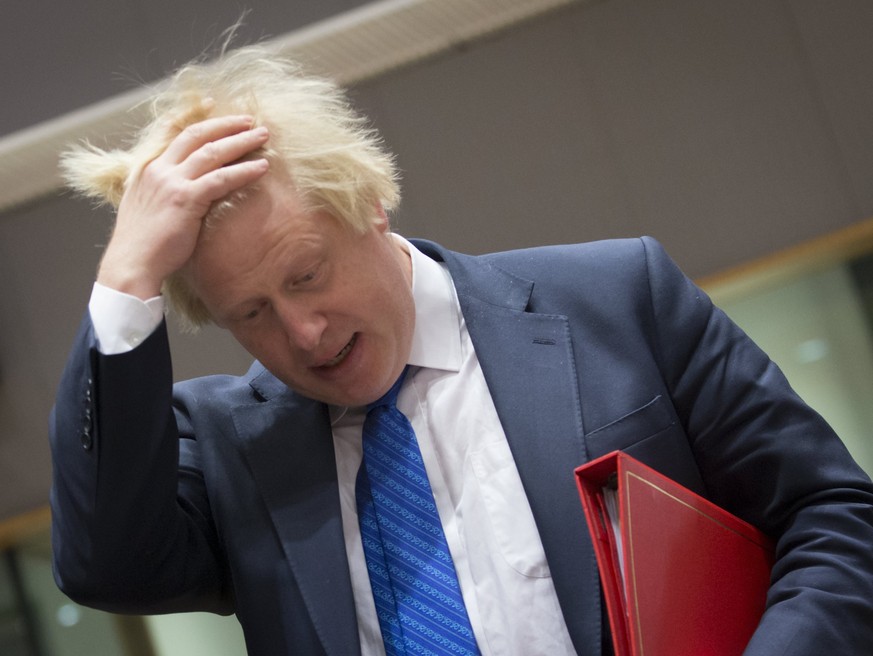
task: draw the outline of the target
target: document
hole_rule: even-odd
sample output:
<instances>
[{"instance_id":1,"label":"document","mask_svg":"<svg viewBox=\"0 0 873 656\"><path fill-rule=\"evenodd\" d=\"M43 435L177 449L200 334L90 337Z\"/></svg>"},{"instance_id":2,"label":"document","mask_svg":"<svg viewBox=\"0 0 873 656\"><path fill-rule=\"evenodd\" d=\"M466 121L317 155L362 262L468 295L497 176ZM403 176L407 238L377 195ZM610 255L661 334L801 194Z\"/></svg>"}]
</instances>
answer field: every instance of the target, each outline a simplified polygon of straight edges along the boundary
<instances>
[{"instance_id":1,"label":"document","mask_svg":"<svg viewBox=\"0 0 873 656\"><path fill-rule=\"evenodd\" d=\"M764 611L773 560L773 542L756 528L622 452L614 452L576 468L576 479L597 559L616 656L741 656Z\"/></svg>"}]
</instances>

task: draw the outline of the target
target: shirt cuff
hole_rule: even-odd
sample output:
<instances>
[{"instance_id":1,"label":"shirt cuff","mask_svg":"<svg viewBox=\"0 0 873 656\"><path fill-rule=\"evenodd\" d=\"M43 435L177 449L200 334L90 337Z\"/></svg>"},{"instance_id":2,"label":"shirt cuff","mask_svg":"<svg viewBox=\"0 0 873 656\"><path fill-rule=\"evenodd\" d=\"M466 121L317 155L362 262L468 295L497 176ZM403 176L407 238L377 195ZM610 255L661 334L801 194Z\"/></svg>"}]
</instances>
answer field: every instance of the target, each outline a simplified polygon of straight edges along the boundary
<instances>
[{"instance_id":1,"label":"shirt cuff","mask_svg":"<svg viewBox=\"0 0 873 656\"><path fill-rule=\"evenodd\" d=\"M134 349L157 329L163 320L166 303L161 295L144 301L134 296L118 291L95 282L89 304L89 311L97 342L97 348L104 356L125 353Z\"/></svg>"}]
</instances>

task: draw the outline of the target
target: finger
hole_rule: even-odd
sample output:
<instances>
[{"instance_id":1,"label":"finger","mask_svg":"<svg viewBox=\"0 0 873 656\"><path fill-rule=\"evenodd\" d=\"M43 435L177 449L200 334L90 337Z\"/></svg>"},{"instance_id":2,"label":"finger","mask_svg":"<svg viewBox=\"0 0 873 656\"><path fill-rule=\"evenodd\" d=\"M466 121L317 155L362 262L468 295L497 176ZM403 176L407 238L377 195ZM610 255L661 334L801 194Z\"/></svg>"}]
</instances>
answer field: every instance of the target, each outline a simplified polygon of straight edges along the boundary
<instances>
[{"instance_id":1,"label":"finger","mask_svg":"<svg viewBox=\"0 0 873 656\"><path fill-rule=\"evenodd\" d=\"M193 196L206 199L210 202L215 202L257 180L269 170L269 163L265 158L259 158L235 163L212 170L197 178L190 183L190 188Z\"/></svg>"},{"instance_id":2,"label":"finger","mask_svg":"<svg viewBox=\"0 0 873 656\"><path fill-rule=\"evenodd\" d=\"M192 153L188 157L179 167L180 173L190 179L195 179L205 174L235 162L264 146L269 137L268 129L264 127L258 127L205 143Z\"/></svg>"},{"instance_id":3,"label":"finger","mask_svg":"<svg viewBox=\"0 0 873 656\"><path fill-rule=\"evenodd\" d=\"M194 152L207 143L248 130L252 128L253 118L248 115L229 115L210 118L187 126L173 139L161 157L173 164L178 164L184 161Z\"/></svg>"}]
</instances>

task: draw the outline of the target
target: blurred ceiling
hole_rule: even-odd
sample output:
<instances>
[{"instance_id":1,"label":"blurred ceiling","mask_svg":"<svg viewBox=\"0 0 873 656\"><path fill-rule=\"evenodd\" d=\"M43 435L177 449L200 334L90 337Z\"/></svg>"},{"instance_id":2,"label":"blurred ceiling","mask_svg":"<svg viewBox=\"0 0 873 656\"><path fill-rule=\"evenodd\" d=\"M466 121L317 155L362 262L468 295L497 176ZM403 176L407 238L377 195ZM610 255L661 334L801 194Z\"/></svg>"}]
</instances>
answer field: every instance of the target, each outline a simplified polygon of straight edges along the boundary
<instances>
[{"instance_id":1,"label":"blurred ceiling","mask_svg":"<svg viewBox=\"0 0 873 656\"><path fill-rule=\"evenodd\" d=\"M310 68L348 86L474 41L555 8L584 0L383 0L367 3L346 0L345 7L332 7L332 3L317 4L322 11L341 10L337 14L285 11L273 23L265 12L245 12L238 35L249 34L258 29L292 30L269 38L269 43L278 51L307 63ZM59 152L69 143L86 138L107 145L118 144L130 131L131 126L140 124L148 108L143 103L150 93L151 85L135 87L102 99L86 92L81 98L94 98L93 104L72 108L58 116L45 116L24 103L8 103L0 115L0 213L56 190L62 185L56 167ZM162 72L179 61L163 54L169 50L186 54L188 58L200 55L182 43L168 43L162 20L174 20L175 12L160 14L151 2L132 8L119 3L114 6L119 25L135 13L149 14L137 37L123 41L130 49L110 54L85 47L78 51L102 60L141 61L151 68L152 51L143 52L141 46L156 32ZM206 21L206 33L214 42L200 44L204 51L213 50L224 41L219 25ZM56 103L42 105L62 111L70 102L82 102L78 96L60 94ZM69 89L69 62L63 67L50 66L49 74L61 72L63 84L56 91ZM52 79L42 72L34 77L51 93ZM15 42L7 42L1 47L10 53L19 52ZM220 3L209 3L210 12L226 13ZM101 43L104 31L90 38L85 43ZM50 27L41 11L40 30ZM106 6L99 7L102 20L107 21ZM25 46L44 43L29 39ZM81 71L85 68L80 62L73 70ZM150 77L140 81L159 84ZM16 33L33 36L26 29ZM315 23L299 22L307 17ZM8 88L15 88L15 79Z\"/></svg>"}]
</instances>

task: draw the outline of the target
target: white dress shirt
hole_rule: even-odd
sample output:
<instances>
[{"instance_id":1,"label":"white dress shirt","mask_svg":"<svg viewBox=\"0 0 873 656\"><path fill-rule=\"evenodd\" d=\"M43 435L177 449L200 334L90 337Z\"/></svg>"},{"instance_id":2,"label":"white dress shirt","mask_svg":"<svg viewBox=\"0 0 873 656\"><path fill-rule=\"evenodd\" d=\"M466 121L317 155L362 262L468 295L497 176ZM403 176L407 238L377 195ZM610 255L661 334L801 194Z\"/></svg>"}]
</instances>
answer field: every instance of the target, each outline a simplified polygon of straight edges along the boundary
<instances>
[{"instance_id":1,"label":"white dress shirt","mask_svg":"<svg viewBox=\"0 0 873 656\"><path fill-rule=\"evenodd\" d=\"M409 364L413 366L399 395L398 408L408 416L416 433L474 633L483 656L568 655L575 654L557 598L540 539L519 475L470 339L450 277L445 267L426 257L407 241L396 237L411 254L416 318ZM330 407L343 526L363 655L385 655L361 542L355 500L355 480L362 456L361 435L365 409ZM163 299L142 301L95 284L90 310L100 350L108 354L133 349L161 323Z\"/></svg>"},{"instance_id":2,"label":"white dress shirt","mask_svg":"<svg viewBox=\"0 0 873 656\"><path fill-rule=\"evenodd\" d=\"M411 255L416 319L409 364L413 366L398 397L398 408L409 418L415 431L477 642L483 655L516 656L575 654L557 599L540 538L515 463L470 339L448 270L403 240ZM365 409L331 408L344 532L364 655L384 653L360 537L355 501L355 480L362 456L361 437Z\"/></svg>"}]
</instances>

